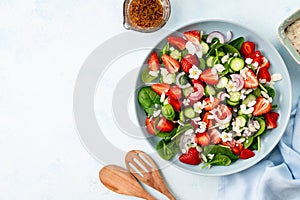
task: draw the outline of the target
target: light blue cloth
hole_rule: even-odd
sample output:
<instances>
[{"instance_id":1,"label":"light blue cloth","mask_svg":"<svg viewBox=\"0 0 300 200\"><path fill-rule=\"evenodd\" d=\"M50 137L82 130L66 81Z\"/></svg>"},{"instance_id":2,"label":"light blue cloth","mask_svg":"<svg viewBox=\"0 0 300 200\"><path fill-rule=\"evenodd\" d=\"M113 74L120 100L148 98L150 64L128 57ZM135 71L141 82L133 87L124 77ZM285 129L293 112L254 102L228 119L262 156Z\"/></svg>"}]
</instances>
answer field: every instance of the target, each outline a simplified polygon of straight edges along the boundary
<instances>
[{"instance_id":1,"label":"light blue cloth","mask_svg":"<svg viewBox=\"0 0 300 200\"><path fill-rule=\"evenodd\" d=\"M298 104L294 106L291 115L287 128L282 138L277 146L268 157L256 165L242 172L232 175L221 177L219 181L218 195L218 199L227 200L300 200L300 98Z\"/></svg>"}]
</instances>

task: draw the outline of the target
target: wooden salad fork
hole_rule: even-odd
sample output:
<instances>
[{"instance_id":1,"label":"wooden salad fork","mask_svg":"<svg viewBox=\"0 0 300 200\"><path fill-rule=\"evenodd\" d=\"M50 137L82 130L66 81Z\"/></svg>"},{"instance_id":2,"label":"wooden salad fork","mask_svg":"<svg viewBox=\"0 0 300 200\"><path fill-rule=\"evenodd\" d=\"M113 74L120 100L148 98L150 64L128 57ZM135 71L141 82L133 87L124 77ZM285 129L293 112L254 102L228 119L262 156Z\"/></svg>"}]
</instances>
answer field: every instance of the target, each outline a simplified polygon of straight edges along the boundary
<instances>
[{"instance_id":1,"label":"wooden salad fork","mask_svg":"<svg viewBox=\"0 0 300 200\"><path fill-rule=\"evenodd\" d=\"M142 198L148 200L155 200L155 198L148 193L140 184L132 174L125 169L121 167L114 165L107 165L100 170L99 174L99 178L103 185L107 187L109 189L117 193Z\"/></svg>"},{"instance_id":2,"label":"wooden salad fork","mask_svg":"<svg viewBox=\"0 0 300 200\"><path fill-rule=\"evenodd\" d=\"M126 154L125 160L127 169L140 181L155 189L159 191L165 195L171 200L176 200L174 196L171 193L165 183L161 175L157 166L152 159L152 158L142 151L136 150L132 150Z\"/></svg>"}]
</instances>

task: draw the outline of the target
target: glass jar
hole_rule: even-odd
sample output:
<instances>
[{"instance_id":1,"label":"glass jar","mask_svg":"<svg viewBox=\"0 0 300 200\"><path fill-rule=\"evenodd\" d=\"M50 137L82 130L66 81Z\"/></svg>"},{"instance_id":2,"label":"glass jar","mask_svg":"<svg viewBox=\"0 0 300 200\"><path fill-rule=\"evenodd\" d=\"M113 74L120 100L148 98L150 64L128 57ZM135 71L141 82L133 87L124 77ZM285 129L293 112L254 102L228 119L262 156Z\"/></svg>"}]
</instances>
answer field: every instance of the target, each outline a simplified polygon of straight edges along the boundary
<instances>
[{"instance_id":1,"label":"glass jar","mask_svg":"<svg viewBox=\"0 0 300 200\"><path fill-rule=\"evenodd\" d=\"M123 9L124 21L123 25L126 29L138 31L143 32L153 32L163 27L169 19L171 10L169 0L125 0Z\"/></svg>"}]
</instances>

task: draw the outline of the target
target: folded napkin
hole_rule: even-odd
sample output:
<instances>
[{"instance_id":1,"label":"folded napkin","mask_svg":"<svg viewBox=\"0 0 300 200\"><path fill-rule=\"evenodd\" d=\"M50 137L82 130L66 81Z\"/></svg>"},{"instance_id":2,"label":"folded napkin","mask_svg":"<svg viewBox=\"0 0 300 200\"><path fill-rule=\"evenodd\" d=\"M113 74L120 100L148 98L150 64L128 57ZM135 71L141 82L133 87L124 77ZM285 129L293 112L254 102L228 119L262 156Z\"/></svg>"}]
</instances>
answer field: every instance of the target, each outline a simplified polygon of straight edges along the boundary
<instances>
[{"instance_id":1,"label":"folded napkin","mask_svg":"<svg viewBox=\"0 0 300 200\"><path fill-rule=\"evenodd\" d=\"M219 180L218 195L218 199L227 200L270 200L300 200L300 98L298 104L293 107L288 125L282 138L277 146L268 157L254 166L246 170L236 174L222 177Z\"/></svg>"}]
</instances>

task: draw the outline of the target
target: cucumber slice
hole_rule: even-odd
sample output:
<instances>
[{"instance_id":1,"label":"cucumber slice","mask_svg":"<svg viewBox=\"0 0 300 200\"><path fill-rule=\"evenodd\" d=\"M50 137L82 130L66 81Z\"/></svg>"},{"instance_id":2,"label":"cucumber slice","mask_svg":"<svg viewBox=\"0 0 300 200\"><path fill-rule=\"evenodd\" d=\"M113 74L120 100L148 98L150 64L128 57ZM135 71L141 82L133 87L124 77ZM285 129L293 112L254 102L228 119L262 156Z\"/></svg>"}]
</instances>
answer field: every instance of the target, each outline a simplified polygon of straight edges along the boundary
<instances>
[{"instance_id":1,"label":"cucumber slice","mask_svg":"<svg viewBox=\"0 0 300 200\"><path fill-rule=\"evenodd\" d=\"M236 106L240 104L240 101L232 101L229 99L226 100L226 101L228 105L232 106Z\"/></svg>"},{"instance_id":2,"label":"cucumber slice","mask_svg":"<svg viewBox=\"0 0 300 200\"><path fill-rule=\"evenodd\" d=\"M184 110L184 116L190 119L197 117L196 116L196 114L193 108L191 107L187 108Z\"/></svg>"},{"instance_id":3,"label":"cucumber slice","mask_svg":"<svg viewBox=\"0 0 300 200\"><path fill-rule=\"evenodd\" d=\"M209 56L206 61L206 65L209 67L213 67L215 58L214 56Z\"/></svg>"},{"instance_id":4,"label":"cucumber slice","mask_svg":"<svg viewBox=\"0 0 300 200\"><path fill-rule=\"evenodd\" d=\"M202 47L202 52L203 54L207 54L209 50L209 45L203 41L200 42L200 43Z\"/></svg>"},{"instance_id":5,"label":"cucumber slice","mask_svg":"<svg viewBox=\"0 0 300 200\"><path fill-rule=\"evenodd\" d=\"M237 71L236 72L241 70L244 66L245 64L243 59L241 58L236 57L232 59L230 63L230 67L233 71Z\"/></svg>"},{"instance_id":6,"label":"cucumber slice","mask_svg":"<svg viewBox=\"0 0 300 200\"><path fill-rule=\"evenodd\" d=\"M205 68L205 61L202 57L200 58L199 59L199 68L202 70L206 69Z\"/></svg>"},{"instance_id":7,"label":"cucumber slice","mask_svg":"<svg viewBox=\"0 0 300 200\"><path fill-rule=\"evenodd\" d=\"M172 51L171 50L170 56L175 59L178 60L182 59L181 58L181 52L176 49Z\"/></svg>"},{"instance_id":8,"label":"cucumber slice","mask_svg":"<svg viewBox=\"0 0 300 200\"><path fill-rule=\"evenodd\" d=\"M205 88L205 95L208 96L215 96L216 95L216 91L213 86L209 85L206 85Z\"/></svg>"},{"instance_id":9,"label":"cucumber slice","mask_svg":"<svg viewBox=\"0 0 300 200\"><path fill-rule=\"evenodd\" d=\"M229 92L230 97L229 100L233 102L236 102L240 100L241 94L240 92L236 91L234 92Z\"/></svg>"},{"instance_id":10,"label":"cucumber slice","mask_svg":"<svg viewBox=\"0 0 300 200\"><path fill-rule=\"evenodd\" d=\"M217 82L216 88L221 89L225 88L228 83L229 80L227 80L229 79L225 77L221 77L219 80L218 84Z\"/></svg>"},{"instance_id":11,"label":"cucumber slice","mask_svg":"<svg viewBox=\"0 0 300 200\"><path fill-rule=\"evenodd\" d=\"M181 52L181 56L184 57L188 54L189 54L188 50L186 49L185 49Z\"/></svg>"},{"instance_id":12,"label":"cucumber slice","mask_svg":"<svg viewBox=\"0 0 300 200\"><path fill-rule=\"evenodd\" d=\"M240 125L240 127L245 127L248 121L248 117L245 115L240 115L236 117L236 121L239 121Z\"/></svg>"},{"instance_id":13,"label":"cucumber slice","mask_svg":"<svg viewBox=\"0 0 300 200\"><path fill-rule=\"evenodd\" d=\"M162 82L164 83L171 84L175 83L176 78L176 74L175 73L173 74L167 74L166 76L162 76Z\"/></svg>"},{"instance_id":14,"label":"cucumber slice","mask_svg":"<svg viewBox=\"0 0 300 200\"><path fill-rule=\"evenodd\" d=\"M251 94L247 95L247 97L242 101L242 105L243 103L244 105L248 106L249 103L256 100L257 97L253 94Z\"/></svg>"},{"instance_id":15,"label":"cucumber slice","mask_svg":"<svg viewBox=\"0 0 300 200\"><path fill-rule=\"evenodd\" d=\"M180 111L179 115L179 119L181 122L185 122L184 112L182 111Z\"/></svg>"},{"instance_id":16,"label":"cucumber slice","mask_svg":"<svg viewBox=\"0 0 300 200\"><path fill-rule=\"evenodd\" d=\"M183 94L186 98L190 93L194 92L194 91L193 87L189 86L191 87L184 88L183 90Z\"/></svg>"}]
</instances>

